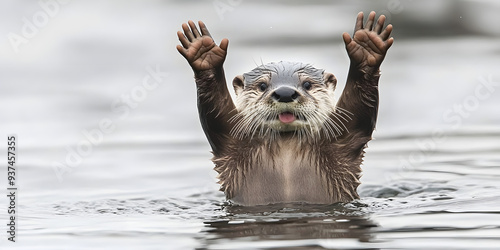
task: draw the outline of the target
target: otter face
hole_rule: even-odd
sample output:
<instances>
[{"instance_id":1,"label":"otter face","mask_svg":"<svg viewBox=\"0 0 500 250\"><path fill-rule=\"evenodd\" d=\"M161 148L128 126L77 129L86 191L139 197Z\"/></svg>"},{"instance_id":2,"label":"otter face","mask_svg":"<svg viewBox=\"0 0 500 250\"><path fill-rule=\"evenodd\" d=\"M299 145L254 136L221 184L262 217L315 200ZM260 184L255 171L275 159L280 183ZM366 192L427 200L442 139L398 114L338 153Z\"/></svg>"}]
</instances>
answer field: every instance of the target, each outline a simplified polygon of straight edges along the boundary
<instances>
[{"instance_id":1,"label":"otter face","mask_svg":"<svg viewBox=\"0 0 500 250\"><path fill-rule=\"evenodd\" d=\"M236 123L231 134L241 138L248 136L267 136L273 138L283 133L292 132L301 137L305 136L314 138L323 133L327 136L335 137L339 129L338 121L334 119L335 104L333 95L336 85L336 79L334 75L315 68L308 64L285 62L278 62L260 66L241 76L237 76L232 82L237 96L236 103L238 114L233 119Z\"/></svg>"}]
</instances>

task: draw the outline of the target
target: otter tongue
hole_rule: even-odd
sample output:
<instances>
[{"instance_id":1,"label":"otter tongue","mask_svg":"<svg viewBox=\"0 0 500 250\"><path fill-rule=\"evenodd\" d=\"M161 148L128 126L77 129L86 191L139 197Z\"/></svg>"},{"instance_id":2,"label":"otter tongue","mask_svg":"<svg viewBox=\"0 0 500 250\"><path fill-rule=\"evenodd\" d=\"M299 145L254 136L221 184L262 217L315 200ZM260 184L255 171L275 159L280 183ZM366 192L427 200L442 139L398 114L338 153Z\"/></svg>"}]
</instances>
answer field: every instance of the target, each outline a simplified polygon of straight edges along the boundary
<instances>
[{"instance_id":1,"label":"otter tongue","mask_svg":"<svg viewBox=\"0 0 500 250\"><path fill-rule=\"evenodd\" d=\"M291 123L295 121L296 119L295 115L289 112L285 112L280 114L279 115L279 120L284 123Z\"/></svg>"}]
</instances>

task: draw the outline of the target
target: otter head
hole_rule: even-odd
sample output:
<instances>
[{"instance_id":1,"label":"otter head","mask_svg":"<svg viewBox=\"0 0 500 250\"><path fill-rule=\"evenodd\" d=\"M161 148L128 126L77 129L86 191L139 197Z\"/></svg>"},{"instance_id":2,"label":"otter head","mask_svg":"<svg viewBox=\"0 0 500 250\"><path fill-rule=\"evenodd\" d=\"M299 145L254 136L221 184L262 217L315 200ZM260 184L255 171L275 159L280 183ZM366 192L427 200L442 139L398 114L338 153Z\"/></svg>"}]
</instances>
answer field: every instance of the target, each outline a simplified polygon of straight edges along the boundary
<instances>
[{"instance_id":1,"label":"otter head","mask_svg":"<svg viewBox=\"0 0 500 250\"><path fill-rule=\"evenodd\" d=\"M233 83L236 94L236 104L239 114L233 119L236 123L232 132L236 137L256 136L273 138L283 134L295 134L300 137L316 138L322 133L329 137L335 137L339 129L338 123L334 118L335 105L333 94L337 81L334 75L313 67L307 64L287 62L278 62L260 66L247 73L234 78Z\"/></svg>"}]
</instances>

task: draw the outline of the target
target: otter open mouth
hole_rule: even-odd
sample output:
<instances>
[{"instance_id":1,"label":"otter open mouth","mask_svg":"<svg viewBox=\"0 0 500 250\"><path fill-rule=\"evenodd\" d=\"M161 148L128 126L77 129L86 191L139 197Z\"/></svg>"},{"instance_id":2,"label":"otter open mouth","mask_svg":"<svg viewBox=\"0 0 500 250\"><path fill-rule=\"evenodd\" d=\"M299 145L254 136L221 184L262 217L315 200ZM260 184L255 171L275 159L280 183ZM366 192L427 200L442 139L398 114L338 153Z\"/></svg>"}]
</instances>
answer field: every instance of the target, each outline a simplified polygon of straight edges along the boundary
<instances>
[{"instance_id":1,"label":"otter open mouth","mask_svg":"<svg viewBox=\"0 0 500 250\"><path fill-rule=\"evenodd\" d=\"M289 112L283 112L278 115L278 119L283 123L288 124L293 122L297 119L295 115L293 113Z\"/></svg>"}]
</instances>

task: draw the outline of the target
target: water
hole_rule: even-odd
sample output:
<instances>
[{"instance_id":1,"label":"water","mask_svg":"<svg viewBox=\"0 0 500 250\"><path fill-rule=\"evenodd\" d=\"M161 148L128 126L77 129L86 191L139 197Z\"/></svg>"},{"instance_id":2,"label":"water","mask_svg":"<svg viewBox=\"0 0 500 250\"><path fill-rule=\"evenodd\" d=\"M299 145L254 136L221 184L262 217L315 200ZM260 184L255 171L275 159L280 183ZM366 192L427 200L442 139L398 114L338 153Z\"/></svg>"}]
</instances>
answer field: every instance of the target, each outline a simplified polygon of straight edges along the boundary
<instances>
[{"instance_id":1,"label":"water","mask_svg":"<svg viewBox=\"0 0 500 250\"><path fill-rule=\"evenodd\" d=\"M1 43L0 93L1 135L16 133L19 141L18 178L18 230L16 243L8 242L5 232L0 239L0 249L466 249L497 249L500 242L500 99L498 65L500 57L499 37L495 27L487 28L499 22L494 12L500 6L492 1L396 1L397 5L390 5L388 1L361 1L331 4L326 1L286 2L242 1L220 17L211 2L151 1L146 3L131 1L102 1L98 2L73 2L63 5L27 44L21 44L17 54L7 38ZM204 19L217 41L227 36L230 40L226 71L227 81L261 63L282 60L309 62L336 74L341 91L345 81L348 63L340 38L342 31L351 31L356 13L373 9L391 15L396 41L382 66L379 122L366 154L359 200L346 204L320 205L286 204L252 207L230 206L218 190L208 145L199 124L195 102L195 89L190 69L175 49L175 33L187 19ZM42 10L36 1L2 2L1 34L22 33L23 16L30 20ZM136 94L144 78L157 69L168 73L168 77L128 107L121 96ZM0 198L0 224L7 224L7 200ZM102 121L110 125L100 138L96 134ZM2 171L0 187L6 187L6 173ZM89 144L85 133L93 135L96 144ZM80 148L85 154L79 158L72 154ZM52 168L61 164L72 168ZM6 153L5 138L1 150Z\"/></svg>"}]
</instances>

